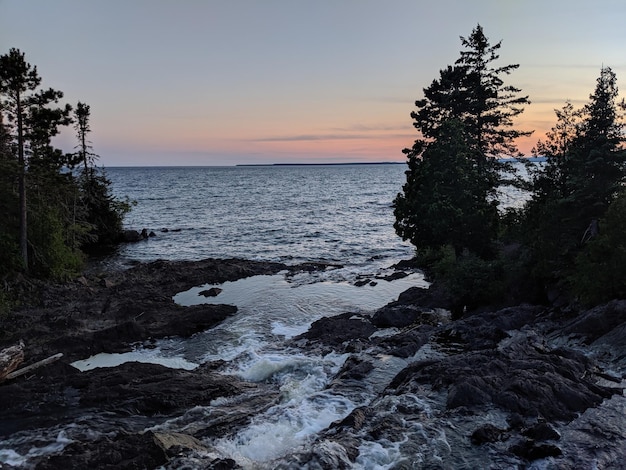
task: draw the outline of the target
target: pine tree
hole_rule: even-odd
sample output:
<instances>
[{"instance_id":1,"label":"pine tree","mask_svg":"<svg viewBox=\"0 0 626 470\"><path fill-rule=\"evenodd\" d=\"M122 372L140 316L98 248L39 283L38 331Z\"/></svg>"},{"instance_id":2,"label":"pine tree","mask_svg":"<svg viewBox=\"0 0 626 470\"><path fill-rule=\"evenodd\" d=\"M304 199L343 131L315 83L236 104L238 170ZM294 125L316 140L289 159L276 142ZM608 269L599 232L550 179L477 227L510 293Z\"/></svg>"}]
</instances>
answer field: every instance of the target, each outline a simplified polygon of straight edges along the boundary
<instances>
[{"instance_id":1,"label":"pine tree","mask_svg":"<svg viewBox=\"0 0 626 470\"><path fill-rule=\"evenodd\" d=\"M107 178L103 169L99 169L94 165L99 156L94 153L88 136L91 131L90 124L91 111L89 105L79 102L74 112L74 125L78 142L77 151L74 155L73 163L82 164L80 179L81 201L84 212L82 221L87 228L86 236L82 243L82 248L88 252L108 250L119 240L123 227L123 217L129 211L131 206L129 202L117 200L111 193L110 189L111 181Z\"/></svg>"},{"instance_id":2,"label":"pine tree","mask_svg":"<svg viewBox=\"0 0 626 470\"><path fill-rule=\"evenodd\" d=\"M8 54L0 56L0 93L3 97L2 110L7 113L10 121L16 125L15 134L18 161L19 207L19 218L20 222L19 239L20 250L25 269L28 269L27 205L26 196L26 150L24 120L29 98L41 82L37 69L25 61L24 54L13 47Z\"/></svg>"},{"instance_id":3,"label":"pine tree","mask_svg":"<svg viewBox=\"0 0 626 470\"><path fill-rule=\"evenodd\" d=\"M95 162L98 157L92 150L91 142L88 139L88 135L91 131L90 124L90 106L82 102L78 102L74 112L74 126L78 143L77 147L78 151L74 154L75 158L75 163L83 165L83 173L85 177L93 176L93 171Z\"/></svg>"},{"instance_id":4,"label":"pine tree","mask_svg":"<svg viewBox=\"0 0 626 470\"><path fill-rule=\"evenodd\" d=\"M427 145L419 157L411 155L409 159L409 169L403 195L396 197L395 206L396 222L394 226L397 232L414 245L422 249L438 249L447 245L452 246L458 257L467 248L473 253L487 255L491 243L493 226L484 221L494 220L497 215L496 205L489 202L483 187L477 184L478 174L477 168L473 163L472 151L468 145L464 126L457 120L448 120L440 126L438 139Z\"/></svg>"},{"instance_id":5,"label":"pine tree","mask_svg":"<svg viewBox=\"0 0 626 470\"><path fill-rule=\"evenodd\" d=\"M441 246L451 243L450 228L456 225L474 230L465 237L454 237L455 252L460 253L464 248L482 255L488 254L488 247L496 236L498 225L497 190L502 181L502 172L510 168L498 161L498 157L519 155L513 140L529 133L513 129L513 119L523 111L523 105L530 103L527 97L518 95L519 89L505 84L501 76L510 74L519 65L495 66L501 42L491 46L479 24L468 38L460 37L464 49L455 64L440 71L440 76L424 89L424 98L416 101L416 110L410 114L420 135L411 149L403 149L408 159L407 182L395 200L396 231L403 239L412 241L419 248L433 246L433 241L424 246L426 238L421 234L435 230L429 238ZM449 146L451 128L463 141L463 151L454 157L457 170L466 174L460 178L449 173L436 173L442 166L425 162L432 159L445 159L444 152L454 151ZM429 189L428 179L439 181L442 176L457 178L445 183L456 185L451 193L442 192L435 188ZM443 205L453 210L441 213L437 224L432 226L438 209ZM479 243L474 233L480 233L483 238ZM444 215L457 214L446 221ZM472 197L469 206L466 198L469 193ZM431 201L431 207L426 207L424 201ZM460 149L457 141L455 152Z\"/></svg>"},{"instance_id":6,"label":"pine tree","mask_svg":"<svg viewBox=\"0 0 626 470\"><path fill-rule=\"evenodd\" d=\"M562 110L556 111L558 122L547 136L547 140L539 143L534 152L547 158L546 164L533 174L533 196L524 209L527 243L533 248L535 260L535 274L542 283L560 283L573 275L574 260L585 248L587 242L599 234L602 226L601 220L626 183L625 153L622 147L624 126L620 113L624 106L618 99L616 76L610 68L603 67L588 104L578 111L568 102Z\"/></svg>"}]
</instances>

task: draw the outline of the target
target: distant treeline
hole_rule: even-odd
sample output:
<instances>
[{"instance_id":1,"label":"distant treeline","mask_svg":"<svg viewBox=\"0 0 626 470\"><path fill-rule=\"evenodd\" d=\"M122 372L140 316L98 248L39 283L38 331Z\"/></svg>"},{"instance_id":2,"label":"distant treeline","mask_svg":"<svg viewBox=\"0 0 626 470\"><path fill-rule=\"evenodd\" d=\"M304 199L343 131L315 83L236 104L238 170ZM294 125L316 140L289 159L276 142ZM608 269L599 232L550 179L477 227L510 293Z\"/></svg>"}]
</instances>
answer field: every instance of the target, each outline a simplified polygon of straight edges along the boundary
<instances>
[{"instance_id":1,"label":"distant treeline","mask_svg":"<svg viewBox=\"0 0 626 470\"><path fill-rule=\"evenodd\" d=\"M239 164L235 166L352 166L375 165L405 165L405 162L337 162L333 163L283 163L261 164Z\"/></svg>"}]
</instances>

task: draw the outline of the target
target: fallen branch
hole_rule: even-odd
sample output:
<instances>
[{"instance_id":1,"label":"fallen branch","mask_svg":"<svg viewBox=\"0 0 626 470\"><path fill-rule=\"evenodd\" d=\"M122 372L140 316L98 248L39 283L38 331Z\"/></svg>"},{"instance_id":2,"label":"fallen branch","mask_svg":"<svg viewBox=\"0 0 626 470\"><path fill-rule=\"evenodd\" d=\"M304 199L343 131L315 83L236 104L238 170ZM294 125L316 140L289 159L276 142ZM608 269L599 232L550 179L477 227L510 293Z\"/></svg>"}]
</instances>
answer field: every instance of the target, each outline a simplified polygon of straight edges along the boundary
<instances>
[{"instance_id":1,"label":"fallen branch","mask_svg":"<svg viewBox=\"0 0 626 470\"><path fill-rule=\"evenodd\" d=\"M58 353L54 355L23 368L15 371L7 375L6 378L8 380L18 377L22 375L38 368L42 366L47 365L56 361L62 357L64 353Z\"/></svg>"}]
</instances>

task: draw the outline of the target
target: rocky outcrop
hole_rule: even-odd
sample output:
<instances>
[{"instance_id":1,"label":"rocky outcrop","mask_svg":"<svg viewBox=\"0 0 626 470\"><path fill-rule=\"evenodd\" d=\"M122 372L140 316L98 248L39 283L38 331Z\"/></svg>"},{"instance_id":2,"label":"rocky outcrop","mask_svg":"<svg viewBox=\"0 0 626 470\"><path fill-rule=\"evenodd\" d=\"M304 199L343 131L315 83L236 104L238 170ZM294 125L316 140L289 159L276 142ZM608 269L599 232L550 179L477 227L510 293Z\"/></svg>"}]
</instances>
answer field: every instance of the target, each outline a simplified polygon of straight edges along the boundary
<instances>
[{"instance_id":1,"label":"rocky outcrop","mask_svg":"<svg viewBox=\"0 0 626 470\"><path fill-rule=\"evenodd\" d=\"M320 433L314 442L286 457L276 468L349 468L363 464L368 448L378 456L410 455L413 460L397 461L396 468L522 468L541 458L547 468L617 468L626 458L626 430L622 427L626 371L626 301L615 301L578 314L529 305L475 313L453 321L446 309L446 296L438 290L413 288L399 296L398 300L373 313L351 312L315 321L307 332L291 340L289 346L303 348L307 354L343 353L347 359L323 392L344 397L351 393L371 397ZM16 380L0 383L0 436L75 422L83 415L98 416L98 435L81 435L56 455L32 460L40 469L91 468L237 468L236 462L213 453L207 444L212 438L233 436L258 413L270 409L281 400L281 388L274 383L248 383L223 373L223 363L206 364L192 371L168 369L158 365L131 363L112 368L79 372L66 362L98 352L126 351L131 343L171 335L188 336L216 325L235 312L234 307L221 305L177 306L171 296L194 286L285 270L285 265L234 260L208 260L197 262L154 262L115 273L89 274L69 285L44 287L40 306L23 308L4 320L0 350L24 337L27 361L63 351L65 359ZM176 424L164 430L158 426L165 421ZM316 265L306 265L296 269L311 270Z\"/></svg>"},{"instance_id":2,"label":"rocky outcrop","mask_svg":"<svg viewBox=\"0 0 626 470\"><path fill-rule=\"evenodd\" d=\"M370 355L381 353L412 360L367 407L357 408L343 420L333 424L317 441L332 448L332 454L344 468L357 462L356 442L363 449L363 436L373 442L392 443L405 454L418 453L423 468L453 468L460 466L491 468L522 466L537 459L552 459L554 469L581 459L581 455L602 448L596 455L596 461L613 462L601 468L611 468L626 458L626 431L614 435L615 426L595 417L596 425L612 434L613 443L589 435L587 444L573 444L561 434L578 436L579 420L584 416L607 416L609 420L626 405L622 385L626 380L625 342L620 335L626 319L626 303L618 301L581 313L578 317L564 316L545 307L525 305L469 315L454 322L436 314L436 299L427 293L412 288L397 301L372 314L371 323L380 328L393 327L399 330L390 335L373 335L368 340ZM335 387L350 377L346 369L353 370L358 380L367 383L369 373L376 374L375 366L354 354L329 387ZM314 327L305 336L321 343L340 336L335 331L351 328L345 317L324 319L324 331ZM302 453L294 456L293 461L316 465L329 458L318 453ZM615 365L622 365L621 374L605 370L591 356L599 351ZM356 337L344 333L342 340L354 341ZM446 436L444 448L439 446L442 432ZM344 341L340 344L343 351L351 351ZM421 350L429 350L423 359L419 359ZM586 354L581 350L585 345L591 347ZM418 304L424 299L427 307Z\"/></svg>"},{"instance_id":3,"label":"rocky outcrop","mask_svg":"<svg viewBox=\"0 0 626 470\"><path fill-rule=\"evenodd\" d=\"M69 362L102 352L124 352L130 350L131 343L173 336L186 337L209 328L236 312L236 307L224 305L203 305L184 307L174 304L173 295L204 283L221 283L259 274L272 274L288 268L280 263L267 263L239 260L208 260L193 262L178 262L158 261L138 265L126 270L103 273L87 273L74 282L60 285L42 285L39 294L39 304L18 309L2 320L0 339L0 348L14 344L24 339L24 354L28 361L34 361L56 353L62 353Z\"/></svg>"},{"instance_id":4,"label":"rocky outcrop","mask_svg":"<svg viewBox=\"0 0 626 470\"><path fill-rule=\"evenodd\" d=\"M371 322L369 317L354 313L346 313L331 317L325 317L314 322L307 332L294 338L294 341L306 340L309 345L315 345L320 346L328 350L342 350L350 345L353 348L358 341L366 341L377 329Z\"/></svg>"}]
</instances>

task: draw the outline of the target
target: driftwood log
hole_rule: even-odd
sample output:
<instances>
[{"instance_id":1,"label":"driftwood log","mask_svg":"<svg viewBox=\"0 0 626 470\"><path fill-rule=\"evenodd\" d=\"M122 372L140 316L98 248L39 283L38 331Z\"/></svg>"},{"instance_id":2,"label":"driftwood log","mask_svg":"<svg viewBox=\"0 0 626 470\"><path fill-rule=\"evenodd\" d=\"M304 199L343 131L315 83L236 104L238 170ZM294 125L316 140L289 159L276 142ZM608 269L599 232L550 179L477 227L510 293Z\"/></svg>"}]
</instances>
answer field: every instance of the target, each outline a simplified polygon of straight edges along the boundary
<instances>
[{"instance_id":1,"label":"driftwood log","mask_svg":"<svg viewBox=\"0 0 626 470\"><path fill-rule=\"evenodd\" d=\"M24 360L24 353L23 351L24 345L21 341L19 344L0 350L0 382L4 381Z\"/></svg>"},{"instance_id":2,"label":"driftwood log","mask_svg":"<svg viewBox=\"0 0 626 470\"><path fill-rule=\"evenodd\" d=\"M6 376L6 380L15 378L27 373L40 367L54 362L61 358L63 355L63 353L58 353L54 355L25 367L14 371L10 373Z\"/></svg>"}]
</instances>

